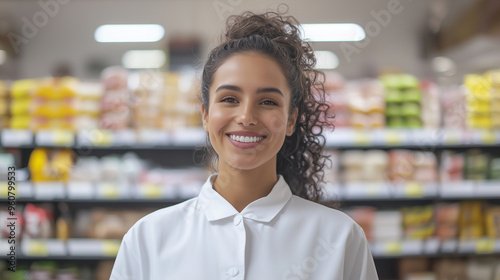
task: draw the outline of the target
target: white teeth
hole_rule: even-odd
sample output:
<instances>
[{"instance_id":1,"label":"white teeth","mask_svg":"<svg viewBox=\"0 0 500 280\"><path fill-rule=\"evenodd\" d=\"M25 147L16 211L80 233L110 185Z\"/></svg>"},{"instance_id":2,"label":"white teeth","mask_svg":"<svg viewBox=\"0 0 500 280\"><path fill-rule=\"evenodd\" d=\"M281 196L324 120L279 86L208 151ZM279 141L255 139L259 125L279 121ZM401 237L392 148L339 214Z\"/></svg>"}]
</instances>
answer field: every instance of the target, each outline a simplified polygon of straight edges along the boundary
<instances>
[{"instance_id":1,"label":"white teeth","mask_svg":"<svg viewBox=\"0 0 500 280\"><path fill-rule=\"evenodd\" d=\"M249 143L261 141L264 138L262 137L256 137L240 136L230 135L230 138L236 141L245 143Z\"/></svg>"}]
</instances>

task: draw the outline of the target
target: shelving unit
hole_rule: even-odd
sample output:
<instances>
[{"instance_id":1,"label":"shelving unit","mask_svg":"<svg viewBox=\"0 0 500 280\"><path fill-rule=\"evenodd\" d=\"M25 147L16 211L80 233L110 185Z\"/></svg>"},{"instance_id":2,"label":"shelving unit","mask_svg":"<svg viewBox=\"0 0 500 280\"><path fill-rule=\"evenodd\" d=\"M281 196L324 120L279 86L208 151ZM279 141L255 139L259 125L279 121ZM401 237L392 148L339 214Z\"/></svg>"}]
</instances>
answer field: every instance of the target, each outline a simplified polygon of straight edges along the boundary
<instances>
[{"instance_id":1,"label":"shelving unit","mask_svg":"<svg viewBox=\"0 0 500 280\"><path fill-rule=\"evenodd\" d=\"M201 129L192 129L170 132L125 130L120 132L100 130L73 133L69 131L47 131L33 132L6 129L0 132L0 142L3 147L18 148L23 155L22 167L26 167L30 152L37 147L58 148L71 148L76 156L120 154L131 151L173 168L193 166L197 149L205 143L206 133ZM103 183L57 182L34 183L18 181L17 185L16 202L20 204L31 203L65 203L73 209L106 208L160 208L176 204L196 196L201 185L185 186L144 185L126 187ZM475 182L470 180L443 184L438 182L425 184L410 182L403 184L381 183L351 183L343 185L328 184L325 188L325 201L339 201L341 210L354 206L367 205L382 209L470 200L480 200L500 202L500 181ZM446 149L462 151L471 148L478 148L497 153L500 146L500 131L472 130L468 131L415 129L411 130L382 129L376 130L362 130L338 128L332 133L325 133L327 149L344 150L363 150L378 149L382 150L403 149L428 152L439 152ZM424 240L396 240L370 243L370 247L377 266L385 271L396 271L398 259L422 257L434 259L448 257L466 258L473 255L488 256L500 256L500 239L483 238L473 241L450 240L442 242L435 238ZM97 263L104 260L113 261L121 240L79 239L60 240L50 239L46 240L23 240L17 256L18 263L29 263L40 260ZM7 182L0 182L0 205L7 204ZM6 248L0 247L1 259L7 259ZM1 245L8 244L1 239Z\"/></svg>"}]
</instances>

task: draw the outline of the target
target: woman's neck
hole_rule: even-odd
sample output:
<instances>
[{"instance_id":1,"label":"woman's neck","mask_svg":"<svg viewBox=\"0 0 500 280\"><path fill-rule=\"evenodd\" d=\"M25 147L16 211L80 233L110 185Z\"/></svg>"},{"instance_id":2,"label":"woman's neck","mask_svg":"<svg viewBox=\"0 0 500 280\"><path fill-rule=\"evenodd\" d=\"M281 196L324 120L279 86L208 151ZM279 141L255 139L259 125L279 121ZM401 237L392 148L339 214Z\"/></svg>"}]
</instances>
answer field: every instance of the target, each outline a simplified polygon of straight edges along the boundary
<instances>
[{"instance_id":1,"label":"woman's neck","mask_svg":"<svg viewBox=\"0 0 500 280\"><path fill-rule=\"evenodd\" d=\"M267 196L271 191L273 187L277 182L278 178L276 172L276 162L270 161L270 163L262 165L255 169L249 170L241 170L233 167L224 162L219 162L219 169L217 177L213 183L214 189L223 197L239 212L240 212L250 203L260 198Z\"/></svg>"}]
</instances>

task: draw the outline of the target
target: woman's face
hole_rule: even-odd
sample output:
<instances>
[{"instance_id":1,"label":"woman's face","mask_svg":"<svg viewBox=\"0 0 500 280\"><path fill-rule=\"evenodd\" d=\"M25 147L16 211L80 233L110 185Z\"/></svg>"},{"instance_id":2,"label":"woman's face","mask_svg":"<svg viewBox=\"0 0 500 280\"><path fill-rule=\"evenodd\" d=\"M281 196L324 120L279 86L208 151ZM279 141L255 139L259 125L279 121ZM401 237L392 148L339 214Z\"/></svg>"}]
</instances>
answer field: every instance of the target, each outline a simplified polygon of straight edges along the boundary
<instances>
[{"instance_id":1,"label":"woman's face","mask_svg":"<svg viewBox=\"0 0 500 280\"><path fill-rule=\"evenodd\" d=\"M275 167L277 154L282 146L286 135L292 135L297 116L297 108L290 116L289 111L291 96L287 81L278 63L264 55L255 53L233 54L215 72L213 82L209 90L209 103L208 108L202 107L204 129L208 132L211 143L219 157L219 165L226 164L241 170L248 170L260 167L268 168Z\"/></svg>"}]
</instances>

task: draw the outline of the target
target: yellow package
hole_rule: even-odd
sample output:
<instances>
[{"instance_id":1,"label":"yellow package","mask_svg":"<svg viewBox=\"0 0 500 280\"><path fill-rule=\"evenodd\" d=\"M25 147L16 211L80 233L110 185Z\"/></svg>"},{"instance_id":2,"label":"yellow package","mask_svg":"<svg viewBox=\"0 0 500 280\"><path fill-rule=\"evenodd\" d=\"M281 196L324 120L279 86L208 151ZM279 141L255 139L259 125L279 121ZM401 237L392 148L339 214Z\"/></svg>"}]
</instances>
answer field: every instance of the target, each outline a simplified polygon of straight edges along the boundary
<instances>
[{"instance_id":1,"label":"yellow package","mask_svg":"<svg viewBox=\"0 0 500 280\"><path fill-rule=\"evenodd\" d=\"M47 99L61 99L68 98L76 96L76 90L78 85L78 81L76 78L68 77L62 78L48 78L41 81L37 86L35 90L35 95Z\"/></svg>"},{"instance_id":2,"label":"yellow package","mask_svg":"<svg viewBox=\"0 0 500 280\"><path fill-rule=\"evenodd\" d=\"M17 99L12 99L10 105L11 114L14 115L25 115L30 113L30 108L32 103L32 99L30 98L15 98Z\"/></svg>"},{"instance_id":3,"label":"yellow package","mask_svg":"<svg viewBox=\"0 0 500 280\"><path fill-rule=\"evenodd\" d=\"M11 86L11 94L12 98L23 98L28 97L33 95L35 89L37 84L37 80L31 79L25 79L23 80L18 80L13 82Z\"/></svg>"},{"instance_id":4,"label":"yellow package","mask_svg":"<svg viewBox=\"0 0 500 280\"><path fill-rule=\"evenodd\" d=\"M402 209L403 221L405 226L411 226L423 224L430 222L432 219L434 214L434 210L433 206L424 206L422 207L414 207L404 208Z\"/></svg>"},{"instance_id":5,"label":"yellow package","mask_svg":"<svg viewBox=\"0 0 500 280\"><path fill-rule=\"evenodd\" d=\"M464 82L465 85L471 93L486 93L488 92L490 87L491 87L491 80L490 80L486 78L482 75L473 74L465 75Z\"/></svg>"},{"instance_id":6,"label":"yellow package","mask_svg":"<svg viewBox=\"0 0 500 280\"><path fill-rule=\"evenodd\" d=\"M60 100L46 100L43 102L35 102L33 112L33 116L38 116L50 118L59 118L75 116L76 112L72 101L67 99L62 99Z\"/></svg>"},{"instance_id":7,"label":"yellow package","mask_svg":"<svg viewBox=\"0 0 500 280\"><path fill-rule=\"evenodd\" d=\"M32 182L63 181L68 182L69 174L73 165L73 160L72 151L69 149L57 149L37 148L33 150L30 156L28 167L30 171Z\"/></svg>"},{"instance_id":8,"label":"yellow package","mask_svg":"<svg viewBox=\"0 0 500 280\"><path fill-rule=\"evenodd\" d=\"M487 211L485 216L486 232L487 236L493 238L500 238L500 207L492 207Z\"/></svg>"},{"instance_id":9,"label":"yellow package","mask_svg":"<svg viewBox=\"0 0 500 280\"><path fill-rule=\"evenodd\" d=\"M15 115L17 116L12 116L9 123L9 127L12 129L28 129L30 126L31 121L31 117L28 115Z\"/></svg>"}]
</instances>

